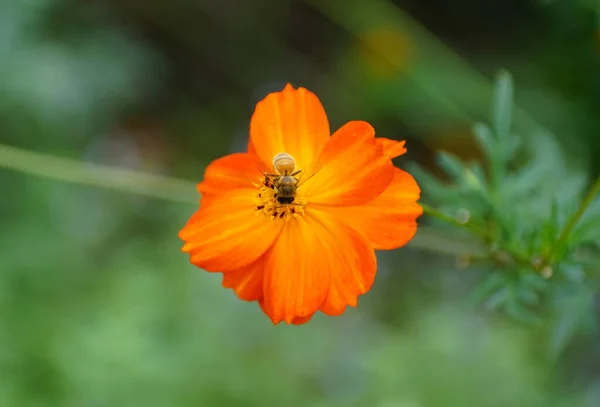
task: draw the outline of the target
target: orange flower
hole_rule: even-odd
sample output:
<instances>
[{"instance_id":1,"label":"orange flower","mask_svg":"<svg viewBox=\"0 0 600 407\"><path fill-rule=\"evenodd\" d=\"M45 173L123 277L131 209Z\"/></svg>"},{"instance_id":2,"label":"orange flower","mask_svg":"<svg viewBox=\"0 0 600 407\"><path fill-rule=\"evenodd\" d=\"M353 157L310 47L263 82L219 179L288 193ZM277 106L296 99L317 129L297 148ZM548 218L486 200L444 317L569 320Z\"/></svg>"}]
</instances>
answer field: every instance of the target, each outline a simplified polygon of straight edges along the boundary
<instances>
[{"instance_id":1,"label":"orange flower","mask_svg":"<svg viewBox=\"0 0 600 407\"><path fill-rule=\"evenodd\" d=\"M305 88L294 89L289 83L281 92L271 93L257 105L251 121L248 152L232 154L216 160L208 166L198 189L202 196L201 206L180 232L180 238L186 242L182 250L189 253L191 263L207 271L223 273L223 285L234 290L239 299L258 302L273 323L303 324L319 310L328 315L341 315L347 305L356 306L358 296L367 292L373 284L376 272L375 249L386 250L403 246L415 235L417 227L416 218L423 213L417 202L421 191L411 175L393 166L391 159L405 153L404 143L376 137L372 126L362 121L349 122L331 136L326 114L318 98Z\"/></svg>"}]
</instances>

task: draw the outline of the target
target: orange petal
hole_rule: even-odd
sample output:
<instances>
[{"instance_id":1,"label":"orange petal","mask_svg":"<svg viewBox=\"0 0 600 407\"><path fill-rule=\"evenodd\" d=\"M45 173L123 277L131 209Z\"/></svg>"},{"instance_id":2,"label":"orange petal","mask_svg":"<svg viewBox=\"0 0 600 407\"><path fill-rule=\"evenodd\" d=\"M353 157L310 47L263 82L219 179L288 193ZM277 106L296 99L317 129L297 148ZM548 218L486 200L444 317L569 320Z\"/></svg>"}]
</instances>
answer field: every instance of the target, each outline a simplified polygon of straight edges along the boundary
<instances>
[{"instance_id":1,"label":"orange petal","mask_svg":"<svg viewBox=\"0 0 600 407\"><path fill-rule=\"evenodd\" d=\"M272 160L276 154L283 152L291 154L296 160L297 168L306 170L313 162L319 154L330 136L329 124L323 106L315 94L303 88L294 89L289 83L282 91L269 94L261 101L257 105L250 124L250 137L249 152L256 152L267 168L263 168L272 172Z\"/></svg>"},{"instance_id":2,"label":"orange petal","mask_svg":"<svg viewBox=\"0 0 600 407\"><path fill-rule=\"evenodd\" d=\"M395 158L402 155L407 151L404 146L406 141L398 141L389 139L387 138L379 137L375 140L383 147L384 155L391 159Z\"/></svg>"},{"instance_id":3,"label":"orange petal","mask_svg":"<svg viewBox=\"0 0 600 407\"><path fill-rule=\"evenodd\" d=\"M264 288L265 312L275 324L284 321L292 324L295 318L308 318L320 308L324 312L337 315L342 312L347 304L355 306L358 296L368 291L374 280L376 268L375 254L367 239L347 225L328 210L320 211L313 208L302 218L290 220L273 247L265 274ZM299 323L305 319L295 319Z\"/></svg>"},{"instance_id":4,"label":"orange petal","mask_svg":"<svg viewBox=\"0 0 600 407\"><path fill-rule=\"evenodd\" d=\"M202 195L203 200L207 200L216 197L226 191L236 188L253 188L253 182L258 182L261 176L257 157L246 153L236 153L217 159L207 166L205 172L203 181L198 186L198 190Z\"/></svg>"},{"instance_id":5,"label":"orange petal","mask_svg":"<svg viewBox=\"0 0 600 407\"><path fill-rule=\"evenodd\" d=\"M390 159L384 155L382 145L376 141L373 127L365 121L352 121L343 126L330 138L317 162L315 168L317 172L300 187L310 203L330 205L358 205L372 200L384 191L391 181L393 176L393 165Z\"/></svg>"},{"instance_id":6,"label":"orange petal","mask_svg":"<svg viewBox=\"0 0 600 407\"><path fill-rule=\"evenodd\" d=\"M295 317L291 322L291 324L297 325L301 325L306 323L310 321L314 315L314 313L304 317Z\"/></svg>"},{"instance_id":7,"label":"orange petal","mask_svg":"<svg viewBox=\"0 0 600 407\"><path fill-rule=\"evenodd\" d=\"M358 296L368 292L374 282L377 268L375 253L368 241L362 234L340 220L333 222L329 225L336 232L336 245L326 246L328 256L335 260L335 264L330 271L330 287L327 298L320 308L322 312L328 315L341 315L348 304L353 307L357 306Z\"/></svg>"},{"instance_id":8,"label":"orange petal","mask_svg":"<svg viewBox=\"0 0 600 407\"><path fill-rule=\"evenodd\" d=\"M394 168L394 177L390 185L381 195L371 202L361 206L347 207L340 208L340 215L352 226L367 236L375 249L388 250L403 246L413 238L417 229L416 219L423 213L422 209L417 203L420 196L420 189L413 177L406 172L398 168Z\"/></svg>"},{"instance_id":9,"label":"orange petal","mask_svg":"<svg viewBox=\"0 0 600 407\"><path fill-rule=\"evenodd\" d=\"M271 221L263 216L256 216L256 209L253 200L253 190L247 189L234 189L213 200L210 205L201 207L180 232L179 237L186 242L181 251L190 253L191 257L190 261L195 265L208 271L231 271L245 266L253 262L266 252L278 235L281 229L281 223Z\"/></svg>"},{"instance_id":10,"label":"orange petal","mask_svg":"<svg viewBox=\"0 0 600 407\"><path fill-rule=\"evenodd\" d=\"M232 288L239 298L246 301L256 301L263 297L263 284L266 254L253 263L242 268L224 273L222 285L227 288Z\"/></svg>"},{"instance_id":11,"label":"orange petal","mask_svg":"<svg viewBox=\"0 0 600 407\"><path fill-rule=\"evenodd\" d=\"M291 324L296 325L301 325L306 323L311 320L314 315L314 313L304 317L296 317L292 319ZM264 302L264 298L259 299L259 304L263 312L267 315L269 315L269 314L266 310Z\"/></svg>"},{"instance_id":12,"label":"orange petal","mask_svg":"<svg viewBox=\"0 0 600 407\"><path fill-rule=\"evenodd\" d=\"M335 226L305 214L305 216L288 220L272 249L265 273L264 287L265 311L272 321L277 324L282 321L290 324L295 317L306 317L317 311L327 296L330 282L329 275L332 269L339 266L339 261L330 247L338 245L337 234Z\"/></svg>"}]
</instances>

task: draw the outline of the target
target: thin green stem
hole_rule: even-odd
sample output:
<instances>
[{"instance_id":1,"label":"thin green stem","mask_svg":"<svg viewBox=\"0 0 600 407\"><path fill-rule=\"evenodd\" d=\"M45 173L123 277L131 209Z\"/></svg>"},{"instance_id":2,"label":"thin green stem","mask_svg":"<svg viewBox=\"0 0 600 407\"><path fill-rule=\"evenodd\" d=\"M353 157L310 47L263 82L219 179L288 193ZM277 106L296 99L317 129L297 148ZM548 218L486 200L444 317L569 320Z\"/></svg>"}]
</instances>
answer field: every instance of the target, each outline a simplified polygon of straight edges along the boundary
<instances>
[{"instance_id":1,"label":"thin green stem","mask_svg":"<svg viewBox=\"0 0 600 407\"><path fill-rule=\"evenodd\" d=\"M583 215L600 191L600 176L599 176L576 211L571 217L560 234L549 253L549 261L553 260L556 254L563 246L567 241L571 233L576 226Z\"/></svg>"},{"instance_id":2,"label":"thin green stem","mask_svg":"<svg viewBox=\"0 0 600 407\"><path fill-rule=\"evenodd\" d=\"M467 229L471 231L477 235L481 237L489 240L490 234L486 230L482 228L472 224L459 221L456 217L451 216L430 206L426 204L420 203L420 205L423 209L423 212L428 215L455 226Z\"/></svg>"},{"instance_id":3,"label":"thin green stem","mask_svg":"<svg viewBox=\"0 0 600 407\"><path fill-rule=\"evenodd\" d=\"M85 162L42 154L19 148L0 144L0 167L2 167L20 172L67 182L126 192L183 203L197 204L199 200L194 183L187 181L159 175L150 174L134 170L115 168L110 166Z\"/></svg>"}]
</instances>

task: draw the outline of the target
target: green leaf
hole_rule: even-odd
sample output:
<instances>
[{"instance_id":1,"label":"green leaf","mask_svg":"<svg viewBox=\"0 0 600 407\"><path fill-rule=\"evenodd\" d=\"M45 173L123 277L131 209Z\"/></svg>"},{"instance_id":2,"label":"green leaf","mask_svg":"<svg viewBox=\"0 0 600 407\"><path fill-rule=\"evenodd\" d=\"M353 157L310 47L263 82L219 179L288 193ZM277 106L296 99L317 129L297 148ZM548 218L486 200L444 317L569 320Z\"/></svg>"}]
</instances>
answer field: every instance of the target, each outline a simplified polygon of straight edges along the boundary
<instances>
[{"instance_id":1,"label":"green leaf","mask_svg":"<svg viewBox=\"0 0 600 407\"><path fill-rule=\"evenodd\" d=\"M505 70L501 70L497 76L492 109L492 125L498 139L508 141L512 116L513 88L513 83L512 76Z\"/></svg>"},{"instance_id":2,"label":"green leaf","mask_svg":"<svg viewBox=\"0 0 600 407\"><path fill-rule=\"evenodd\" d=\"M504 286L491 295L487 301L486 300L485 307L489 310L497 310L506 305L508 302L512 293L510 287Z\"/></svg>"},{"instance_id":3,"label":"green leaf","mask_svg":"<svg viewBox=\"0 0 600 407\"><path fill-rule=\"evenodd\" d=\"M453 189L444 184L420 166L414 163L410 163L408 166L409 171L421 185L421 189L434 201L439 202L447 202L455 198L457 194Z\"/></svg>"},{"instance_id":4,"label":"green leaf","mask_svg":"<svg viewBox=\"0 0 600 407\"><path fill-rule=\"evenodd\" d=\"M539 291L546 290L549 286L549 282L539 275L531 271L529 271L521 277L521 283L526 286L535 289Z\"/></svg>"},{"instance_id":5,"label":"green leaf","mask_svg":"<svg viewBox=\"0 0 600 407\"><path fill-rule=\"evenodd\" d=\"M491 295L500 288L506 285L506 279L502 274L498 273L493 273L488 276L485 280L474 289L469 294L466 299L466 304L473 307L485 301Z\"/></svg>"},{"instance_id":6,"label":"green leaf","mask_svg":"<svg viewBox=\"0 0 600 407\"><path fill-rule=\"evenodd\" d=\"M542 319L538 316L528 309L524 307L519 303L517 298L514 299L516 300L508 301L506 307L506 313L510 316L519 321L529 324L538 326L542 324Z\"/></svg>"},{"instance_id":7,"label":"green leaf","mask_svg":"<svg viewBox=\"0 0 600 407\"><path fill-rule=\"evenodd\" d=\"M517 296L518 300L524 304L529 305L537 305L539 302L539 297L538 293L534 291L527 288L521 287L520 286L517 290Z\"/></svg>"},{"instance_id":8,"label":"green leaf","mask_svg":"<svg viewBox=\"0 0 600 407\"><path fill-rule=\"evenodd\" d=\"M475 162L470 163L470 170L477 179L478 183L484 187L487 183L487 177L484 170L482 166L479 162L473 161Z\"/></svg>"},{"instance_id":9,"label":"green leaf","mask_svg":"<svg viewBox=\"0 0 600 407\"><path fill-rule=\"evenodd\" d=\"M464 181L465 173L465 168L463 164L458 157L446 152L440 151L438 154L438 164L451 176L459 183L461 183Z\"/></svg>"},{"instance_id":10,"label":"green leaf","mask_svg":"<svg viewBox=\"0 0 600 407\"><path fill-rule=\"evenodd\" d=\"M492 131L487 124L479 122L472 127L473 133L477 142L482 149L485 154L490 158L494 157L497 147L497 141L494 137Z\"/></svg>"},{"instance_id":11,"label":"green leaf","mask_svg":"<svg viewBox=\"0 0 600 407\"><path fill-rule=\"evenodd\" d=\"M505 162L505 164L513 160L515 156L520 149L523 145L523 138L516 136L510 136L507 141L505 148L505 153L503 158Z\"/></svg>"}]
</instances>

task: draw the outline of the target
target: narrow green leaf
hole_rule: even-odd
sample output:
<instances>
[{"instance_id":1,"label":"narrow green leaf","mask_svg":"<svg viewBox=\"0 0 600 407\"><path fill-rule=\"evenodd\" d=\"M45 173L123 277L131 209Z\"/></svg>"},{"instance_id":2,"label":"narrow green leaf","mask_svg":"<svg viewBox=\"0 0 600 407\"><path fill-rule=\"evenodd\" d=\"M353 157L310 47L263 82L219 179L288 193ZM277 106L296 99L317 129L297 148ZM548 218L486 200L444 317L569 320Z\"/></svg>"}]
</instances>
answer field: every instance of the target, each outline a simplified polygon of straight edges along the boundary
<instances>
[{"instance_id":1,"label":"narrow green leaf","mask_svg":"<svg viewBox=\"0 0 600 407\"><path fill-rule=\"evenodd\" d=\"M528 309L523 306L516 300L507 302L506 311L507 314L517 320L527 324L539 326L543 322L541 318Z\"/></svg>"},{"instance_id":2,"label":"narrow green leaf","mask_svg":"<svg viewBox=\"0 0 600 407\"><path fill-rule=\"evenodd\" d=\"M494 273L489 275L486 279L470 292L465 301L468 306L474 307L479 304L483 302L488 298L497 290L502 287L506 285L505 277L499 273Z\"/></svg>"},{"instance_id":3,"label":"narrow green leaf","mask_svg":"<svg viewBox=\"0 0 600 407\"><path fill-rule=\"evenodd\" d=\"M475 161L470 163L470 167L469 167L473 174L477 179L480 184L485 185L487 184L487 177L482 165L478 162Z\"/></svg>"},{"instance_id":4,"label":"narrow green leaf","mask_svg":"<svg viewBox=\"0 0 600 407\"><path fill-rule=\"evenodd\" d=\"M438 154L438 158L437 160L440 166L451 176L459 183L463 183L465 175L465 167L458 157L446 152L440 151Z\"/></svg>"},{"instance_id":5,"label":"narrow green leaf","mask_svg":"<svg viewBox=\"0 0 600 407\"><path fill-rule=\"evenodd\" d=\"M492 131L486 123L477 122L472 128L473 133L476 140L483 151L489 157L487 158L493 159L495 153L497 148L497 141L494 137Z\"/></svg>"},{"instance_id":6,"label":"narrow green leaf","mask_svg":"<svg viewBox=\"0 0 600 407\"><path fill-rule=\"evenodd\" d=\"M546 290L549 286L549 282L542 277L538 274L534 273L531 271L527 271L520 279L521 284L527 287L532 288L539 291Z\"/></svg>"},{"instance_id":7,"label":"narrow green leaf","mask_svg":"<svg viewBox=\"0 0 600 407\"><path fill-rule=\"evenodd\" d=\"M485 307L489 310L497 310L507 304L509 300L511 295L511 291L508 286L504 286L491 295L487 301L486 300Z\"/></svg>"},{"instance_id":8,"label":"narrow green leaf","mask_svg":"<svg viewBox=\"0 0 600 407\"><path fill-rule=\"evenodd\" d=\"M426 192L431 199L436 202L446 202L456 196L456 192L441 182L435 177L420 166L414 163L412 163L407 166L409 171L421 185L422 190Z\"/></svg>"},{"instance_id":9,"label":"narrow green leaf","mask_svg":"<svg viewBox=\"0 0 600 407\"><path fill-rule=\"evenodd\" d=\"M506 143L506 147L504 159L507 161L513 160L515 156L519 151L523 145L523 140L520 136L511 135Z\"/></svg>"},{"instance_id":10,"label":"narrow green leaf","mask_svg":"<svg viewBox=\"0 0 600 407\"><path fill-rule=\"evenodd\" d=\"M517 297L523 304L530 305L535 305L539 303L539 297L538 293L534 291L527 288L521 287L519 287L517 291Z\"/></svg>"},{"instance_id":11,"label":"narrow green leaf","mask_svg":"<svg viewBox=\"0 0 600 407\"><path fill-rule=\"evenodd\" d=\"M499 140L509 141L509 139L512 116L513 88L513 82L512 77L507 70L501 70L497 76L492 109L492 120L493 128Z\"/></svg>"}]
</instances>

